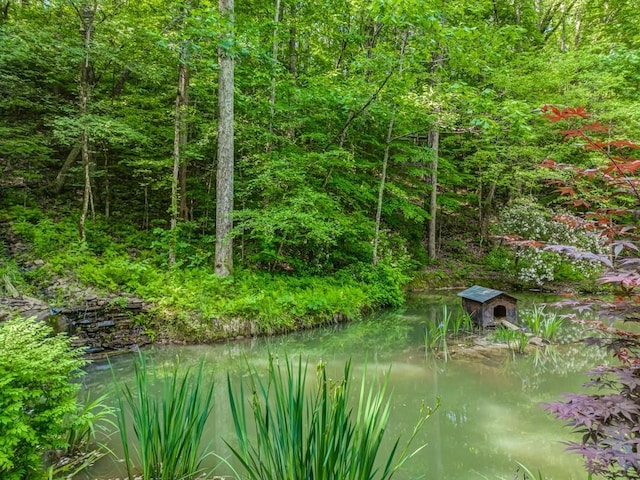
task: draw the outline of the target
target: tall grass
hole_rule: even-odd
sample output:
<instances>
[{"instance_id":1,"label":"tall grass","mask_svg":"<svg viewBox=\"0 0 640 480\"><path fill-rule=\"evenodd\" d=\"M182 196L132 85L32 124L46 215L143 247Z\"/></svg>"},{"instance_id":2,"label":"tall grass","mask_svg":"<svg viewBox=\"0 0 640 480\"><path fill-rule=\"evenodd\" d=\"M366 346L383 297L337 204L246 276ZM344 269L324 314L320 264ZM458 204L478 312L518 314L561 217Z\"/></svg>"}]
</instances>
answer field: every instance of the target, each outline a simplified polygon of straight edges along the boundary
<instances>
[{"instance_id":1,"label":"tall grass","mask_svg":"<svg viewBox=\"0 0 640 480\"><path fill-rule=\"evenodd\" d=\"M442 351L446 360L448 349L447 336L459 337L473 331L473 323L471 318L465 311L460 311L454 316L447 305L443 305L439 322L431 322L426 325L425 332L425 350L426 354Z\"/></svg>"},{"instance_id":2,"label":"tall grass","mask_svg":"<svg viewBox=\"0 0 640 480\"><path fill-rule=\"evenodd\" d=\"M499 342L506 343L511 351L522 354L524 353L529 342L530 338L525 332L519 329L515 330L501 326L499 326L495 331L493 336L495 341Z\"/></svg>"},{"instance_id":3,"label":"tall grass","mask_svg":"<svg viewBox=\"0 0 640 480\"><path fill-rule=\"evenodd\" d=\"M189 368L184 374L179 374L179 365L175 364L171 370L163 369L161 378L155 368L149 368L142 353L135 365L135 382L133 387L119 385L114 375L118 408L116 416L124 453L124 457L128 477L132 480L134 468L133 447L136 450L143 479L148 480L154 479L169 480L200 478L204 474L201 465L208 452L201 445L204 434L204 427L213 407L214 384L212 379L205 379L203 368L204 363L200 362L198 369L193 373ZM135 445L127 430L127 426L132 422L135 438Z\"/></svg>"},{"instance_id":4,"label":"tall grass","mask_svg":"<svg viewBox=\"0 0 640 480\"><path fill-rule=\"evenodd\" d=\"M545 306L534 305L532 309L533 310L521 312L521 317L525 325L534 335L547 340L553 339L564 322L563 318L554 313L544 312Z\"/></svg>"},{"instance_id":5,"label":"tall grass","mask_svg":"<svg viewBox=\"0 0 640 480\"><path fill-rule=\"evenodd\" d=\"M401 446L399 437L395 441L389 453L382 453L382 444L390 413L390 399L388 395L388 374L381 384L367 385L366 373L362 378L355 408L351 404L351 362L345 365L343 378L338 381L329 380L323 363L317 366L317 387L310 391L307 384L308 364L299 359L297 363L286 358L282 365L270 357L266 380L255 369L249 367L250 402L247 409L245 386L234 388L229 375L227 381L232 415L238 445L227 444L246 472L246 478L252 480L312 479L317 480L350 480L389 479L412 456L423 447L410 451L410 445L431 414L433 409L422 406L416 425ZM255 438L249 433L254 427L256 431Z\"/></svg>"},{"instance_id":6,"label":"tall grass","mask_svg":"<svg viewBox=\"0 0 640 480\"><path fill-rule=\"evenodd\" d=\"M107 398L106 394L92 400L88 392L83 401L79 403L79 410L77 416L68 429L66 443L67 444L66 451L67 455L73 455L86 450L95 438L97 429L106 431L109 426L114 426L113 417L113 411L105 402Z\"/></svg>"}]
</instances>

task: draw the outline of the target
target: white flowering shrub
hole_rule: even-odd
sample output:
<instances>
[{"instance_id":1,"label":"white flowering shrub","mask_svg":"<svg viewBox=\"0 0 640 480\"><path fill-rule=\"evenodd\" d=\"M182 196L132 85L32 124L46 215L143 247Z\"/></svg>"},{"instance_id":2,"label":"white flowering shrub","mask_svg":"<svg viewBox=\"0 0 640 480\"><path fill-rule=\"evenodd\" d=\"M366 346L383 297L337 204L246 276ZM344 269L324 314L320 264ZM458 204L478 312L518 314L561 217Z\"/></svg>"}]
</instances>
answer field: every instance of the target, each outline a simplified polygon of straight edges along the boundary
<instances>
[{"instance_id":1,"label":"white flowering shrub","mask_svg":"<svg viewBox=\"0 0 640 480\"><path fill-rule=\"evenodd\" d=\"M579 218L564 213L560 214L542 208L532 200L525 198L514 202L502 211L492 229L497 236L516 236L528 242L514 242L514 273L519 280L527 284L538 286L554 280L579 280L593 277L599 273L600 269L598 265L587 260L568 259L553 252L543 250L543 245L564 245L574 247L580 250L604 254L606 244L605 239L587 229ZM555 220L561 217L563 221Z\"/></svg>"}]
</instances>

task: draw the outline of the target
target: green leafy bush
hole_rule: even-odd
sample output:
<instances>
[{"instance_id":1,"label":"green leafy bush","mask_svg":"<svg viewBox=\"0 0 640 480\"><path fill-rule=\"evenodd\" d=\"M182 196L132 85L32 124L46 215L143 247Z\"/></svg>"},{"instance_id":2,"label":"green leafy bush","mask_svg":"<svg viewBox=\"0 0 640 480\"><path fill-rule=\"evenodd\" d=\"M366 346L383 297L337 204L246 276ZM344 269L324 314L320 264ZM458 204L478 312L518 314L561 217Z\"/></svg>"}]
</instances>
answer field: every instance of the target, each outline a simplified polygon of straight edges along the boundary
<instances>
[{"instance_id":1,"label":"green leafy bush","mask_svg":"<svg viewBox=\"0 0 640 480\"><path fill-rule=\"evenodd\" d=\"M402 287L409 281L410 277L405 273L405 269L400 266L394 266L387 262L383 262L374 267L369 264L361 263L355 264L348 269L351 273L354 280L362 282L366 285L366 290L372 301L373 305L378 307L385 306L401 306L404 302L404 295Z\"/></svg>"},{"instance_id":2,"label":"green leafy bush","mask_svg":"<svg viewBox=\"0 0 640 480\"><path fill-rule=\"evenodd\" d=\"M42 466L42 456L47 450L64 447L68 424L77 412L76 397L79 385L72 380L82 375L81 367L85 364L80 351L73 349L69 338L61 334L52 336L52 329L45 324L31 320L15 319L0 325L0 412L0 477L4 479L26 479L34 477Z\"/></svg>"}]
</instances>

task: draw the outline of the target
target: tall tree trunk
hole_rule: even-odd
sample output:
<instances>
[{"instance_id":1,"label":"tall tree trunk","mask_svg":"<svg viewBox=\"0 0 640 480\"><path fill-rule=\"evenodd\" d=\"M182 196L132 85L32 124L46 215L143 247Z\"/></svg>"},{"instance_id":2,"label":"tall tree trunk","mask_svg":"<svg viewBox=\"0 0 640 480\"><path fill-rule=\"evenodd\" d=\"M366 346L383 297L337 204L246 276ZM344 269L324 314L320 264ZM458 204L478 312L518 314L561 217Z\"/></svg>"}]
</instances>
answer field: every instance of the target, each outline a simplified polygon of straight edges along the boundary
<instances>
[{"instance_id":1,"label":"tall tree trunk","mask_svg":"<svg viewBox=\"0 0 640 480\"><path fill-rule=\"evenodd\" d=\"M297 43L297 29L295 25L290 28L289 33L289 70L291 75L295 78L297 74L297 49L296 51Z\"/></svg>"},{"instance_id":2,"label":"tall tree trunk","mask_svg":"<svg viewBox=\"0 0 640 480\"><path fill-rule=\"evenodd\" d=\"M169 265L174 265L176 260L175 252L176 238L176 229L180 212L179 207L179 201L181 205L184 192L179 192L179 188L181 184L180 177L181 167L184 161L181 157L181 151L187 139L186 130L186 116L188 81L187 50L186 42L182 42L180 46L179 58L178 87L175 101L174 122L173 170L171 187L171 212L170 229L172 233L171 238L171 243L169 251Z\"/></svg>"},{"instance_id":3,"label":"tall tree trunk","mask_svg":"<svg viewBox=\"0 0 640 480\"><path fill-rule=\"evenodd\" d=\"M565 6L562 2L561 11L562 12L561 19L561 28L560 51L565 54L567 50L567 35Z\"/></svg>"},{"instance_id":4,"label":"tall tree trunk","mask_svg":"<svg viewBox=\"0 0 640 480\"><path fill-rule=\"evenodd\" d=\"M233 270L233 249L231 232L233 225L232 216L233 210L234 180L234 60L232 54L220 47L218 54L219 65L218 96L218 133L216 199L216 236L215 259L215 274L222 276L229 276ZM233 24L234 0L219 0L219 7L222 15L227 18L228 38L233 41Z\"/></svg>"},{"instance_id":5,"label":"tall tree trunk","mask_svg":"<svg viewBox=\"0 0 640 480\"><path fill-rule=\"evenodd\" d=\"M387 170L393 131L395 120L395 110L394 112L388 126L383 159L383 165L381 178L379 188L374 236L373 243L373 248L372 263L374 267L378 264L378 251L380 232L382 210L384 193L386 182Z\"/></svg>"},{"instance_id":6,"label":"tall tree trunk","mask_svg":"<svg viewBox=\"0 0 640 480\"><path fill-rule=\"evenodd\" d=\"M394 109L388 127L386 136L381 178L379 188L373 243L372 263L375 268L378 262L378 248L379 244L383 201L387 175L388 164L390 153L391 144L393 137L393 132L396 116L396 110ZM407 30L402 37L400 49L400 62L398 70L400 77L404 69L404 53L409 33Z\"/></svg>"},{"instance_id":7,"label":"tall tree trunk","mask_svg":"<svg viewBox=\"0 0 640 480\"><path fill-rule=\"evenodd\" d=\"M492 181L486 193L484 191L484 187L481 183L479 198L480 206L480 224L481 244L483 244L487 241L488 237L489 226L492 210L493 201L497 185L496 181Z\"/></svg>"},{"instance_id":8,"label":"tall tree trunk","mask_svg":"<svg viewBox=\"0 0 640 480\"><path fill-rule=\"evenodd\" d=\"M581 37L582 15L582 11L579 9L576 13L575 27L574 40L574 49L577 50L579 49Z\"/></svg>"},{"instance_id":9,"label":"tall tree trunk","mask_svg":"<svg viewBox=\"0 0 640 480\"><path fill-rule=\"evenodd\" d=\"M433 157L431 168L430 184L431 186L429 209L430 214L428 232L428 255L430 260L434 260L437 256L436 239L437 217L437 192L438 170L439 148L439 141L440 133L439 128L436 124L429 132L428 141L428 146L432 149Z\"/></svg>"},{"instance_id":10,"label":"tall tree trunk","mask_svg":"<svg viewBox=\"0 0 640 480\"><path fill-rule=\"evenodd\" d=\"M81 213L78 226L81 239L84 243L86 240L86 220L88 213L90 204L93 204L92 197L91 180L92 162L90 148L90 141L88 129L86 125L91 86L92 71L91 70L91 47L93 39L94 22L95 14L97 7L97 0L83 3L78 12L80 17L80 34L82 39L84 51L84 57L81 62L80 71L80 83L79 88L80 106L80 114L82 118L82 125L80 142L84 179L83 200Z\"/></svg>"},{"instance_id":11,"label":"tall tree trunk","mask_svg":"<svg viewBox=\"0 0 640 480\"><path fill-rule=\"evenodd\" d=\"M428 226L428 240L427 249L429 260L435 260L437 256L436 232L437 228L437 199L439 148L440 131L439 126L440 116L441 110L439 105L436 105L435 110L436 119L428 134L428 146L432 149L433 155L431 170L430 183L431 189L429 203L429 210L430 216ZM431 91L433 95L436 90L436 86L440 83L439 73L438 72L444 61L444 52L439 44L438 49L432 53L431 75ZM444 15L440 20L442 27L446 26Z\"/></svg>"},{"instance_id":12,"label":"tall tree trunk","mask_svg":"<svg viewBox=\"0 0 640 480\"><path fill-rule=\"evenodd\" d=\"M273 37L272 58L272 67L271 88L269 101L270 107L270 111L269 130L272 135L273 133L273 127L275 115L276 94L278 63L278 57L279 43L278 34L280 18L281 0L276 0L275 8ZM271 147L270 141L267 145L267 151L270 151Z\"/></svg>"},{"instance_id":13,"label":"tall tree trunk","mask_svg":"<svg viewBox=\"0 0 640 480\"><path fill-rule=\"evenodd\" d=\"M103 166L104 170L104 197L105 201L104 208L104 214L106 219L109 219L110 215L111 197L109 167L109 157L107 149L105 147L104 152L104 162Z\"/></svg>"}]
</instances>

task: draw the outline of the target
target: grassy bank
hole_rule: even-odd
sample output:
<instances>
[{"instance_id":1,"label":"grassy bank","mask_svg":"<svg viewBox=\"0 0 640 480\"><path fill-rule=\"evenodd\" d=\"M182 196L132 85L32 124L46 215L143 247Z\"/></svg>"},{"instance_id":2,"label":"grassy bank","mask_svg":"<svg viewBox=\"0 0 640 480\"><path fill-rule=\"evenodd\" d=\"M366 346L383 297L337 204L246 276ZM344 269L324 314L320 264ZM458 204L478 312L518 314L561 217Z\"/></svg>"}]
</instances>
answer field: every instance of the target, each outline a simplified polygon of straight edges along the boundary
<instances>
[{"instance_id":1,"label":"grassy bank","mask_svg":"<svg viewBox=\"0 0 640 480\"><path fill-rule=\"evenodd\" d=\"M384 262L375 267L360 262L322 276L287 272L269 272L239 267L231 278L219 278L210 266L213 243L191 242L187 239L179 239L180 250L179 263L168 267L166 243L158 233L120 225L115 236L100 221L90 225L86 244L78 240L75 217L60 215L56 219L35 208L13 207L3 211L3 255L0 260L0 274L4 290L45 299L50 304L59 306L73 303L78 295L89 290L98 294L122 293L137 296L152 306L148 317L138 320L146 323L152 334L160 335L165 338L192 341L212 340L210 326L214 323L251 322L254 330L264 333L274 333L309 327L342 319L357 319L366 310L398 305L403 302L403 286L409 279L402 266Z\"/></svg>"}]
</instances>

